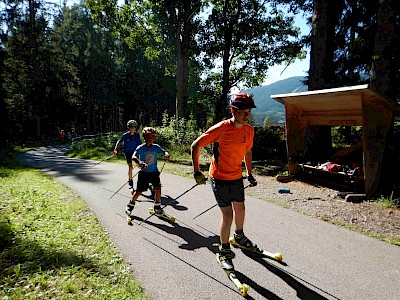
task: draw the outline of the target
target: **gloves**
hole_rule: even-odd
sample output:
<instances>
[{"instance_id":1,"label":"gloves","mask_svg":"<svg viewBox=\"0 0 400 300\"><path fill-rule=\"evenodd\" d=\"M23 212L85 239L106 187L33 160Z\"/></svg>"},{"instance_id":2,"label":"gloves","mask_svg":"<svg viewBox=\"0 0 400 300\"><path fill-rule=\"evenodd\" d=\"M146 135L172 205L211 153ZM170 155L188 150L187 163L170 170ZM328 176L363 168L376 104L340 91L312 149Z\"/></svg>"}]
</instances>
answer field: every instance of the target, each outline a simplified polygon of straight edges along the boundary
<instances>
[{"instance_id":1,"label":"gloves","mask_svg":"<svg viewBox=\"0 0 400 300\"><path fill-rule=\"evenodd\" d=\"M250 184L250 188L251 187L257 186L257 182L251 173L247 178Z\"/></svg>"},{"instance_id":2,"label":"gloves","mask_svg":"<svg viewBox=\"0 0 400 300\"><path fill-rule=\"evenodd\" d=\"M205 176L199 171L195 171L197 172L194 172L194 176L196 183L200 185L201 184L205 184L206 182Z\"/></svg>"},{"instance_id":3,"label":"gloves","mask_svg":"<svg viewBox=\"0 0 400 300\"><path fill-rule=\"evenodd\" d=\"M141 170L145 170L147 168L147 164L145 162L141 161L139 162L139 166Z\"/></svg>"},{"instance_id":4,"label":"gloves","mask_svg":"<svg viewBox=\"0 0 400 300\"><path fill-rule=\"evenodd\" d=\"M113 154L115 156L117 156L118 150L116 149L114 149Z\"/></svg>"}]
</instances>

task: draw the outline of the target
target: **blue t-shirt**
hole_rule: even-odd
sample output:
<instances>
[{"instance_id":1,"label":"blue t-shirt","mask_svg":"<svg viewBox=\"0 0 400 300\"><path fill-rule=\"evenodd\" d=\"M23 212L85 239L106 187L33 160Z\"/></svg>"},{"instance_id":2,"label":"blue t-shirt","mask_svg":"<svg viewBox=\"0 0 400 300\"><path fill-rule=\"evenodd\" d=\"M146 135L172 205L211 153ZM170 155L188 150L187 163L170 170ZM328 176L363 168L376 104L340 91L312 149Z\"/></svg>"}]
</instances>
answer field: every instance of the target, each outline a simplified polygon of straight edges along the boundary
<instances>
[{"instance_id":1,"label":"blue t-shirt","mask_svg":"<svg viewBox=\"0 0 400 300\"><path fill-rule=\"evenodd\" d=\"M120 143L123 142L124 148L123 152L126 153L131 152L133 153L140 144L142 144L140 137L140 136L136 131L132 136L129 131L128 131L124 133L119 140Z\"/></svg>"},{"instance_id":2,"label":"blue t-shirt","mask_svg":"<svg viewBox=\"0 0 400 300\"><path fill-rule=\"evenodd\" d=\"M157 163L157 155L160 154L164 153L165 151L162 147L157 144L153 144L149 147L147 147L145 143L137 147L136 152L135 150L134 155L138 154L140 160L144 162L148 165L144 172L150 173L154 172L158 172Z\"/></svg>"}]
</instances>

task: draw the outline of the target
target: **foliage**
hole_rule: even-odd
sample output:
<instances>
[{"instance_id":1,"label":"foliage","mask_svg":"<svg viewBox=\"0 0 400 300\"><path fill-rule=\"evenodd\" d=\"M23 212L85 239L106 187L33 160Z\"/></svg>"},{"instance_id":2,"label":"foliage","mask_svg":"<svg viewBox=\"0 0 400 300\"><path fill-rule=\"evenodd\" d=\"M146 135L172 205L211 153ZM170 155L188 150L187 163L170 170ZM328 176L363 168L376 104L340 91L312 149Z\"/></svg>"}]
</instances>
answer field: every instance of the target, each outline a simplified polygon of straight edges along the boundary
<instances>
[{"instance_id":1,"label":"foliage","mask_svg":"<svg viewBox=\"0 0 400 300\"><path fill-rule=\"evenodd\" d=\"M279 63L290 63L293 58L304 55L301 49L305 41L293 24L295 15L309 17L314 4L327 1L293 0L247 1L132 1L126 1L121 5L116 0L87 1L90 11L82 5L66 7L40 0L2 2L0 20L0 129L2 146L24 142L28 139L44 140L57 135L59 128L81 134L84 130L91 133L123 130L127 119L135 118L142 124L161 124L164 110L170 115L175 114L177 98L185 108L184 119L195 118L198 128L204 128L229 115L227 99L231 86L242 88L259 84L263 80L269 67ZM312 79L324 79L329 86L338 86L364 83L368 80L376 46L375 33L384 16L377 14L378 2L352 1L332 1L336 16L326 29L335 30L329 42L332 46L328 57L332 67L320 68L330 74L327 79L311 72ZM399 78L398 35L394 35L387 53L391 53L390 74L390 94L394 100L399 98ZM394 21L389 23L397 33L399 26L399 5L392 5ZM266 116L254 116L255 123L261 125ZM312 53L311 58L322 56L319 47L317 53Z\"/></svg>"},{"instance_id":2,"label":"foliage","mask_svg":"<svg viewBox=\"0 0 400 300\"><path fill-rule=\"evenodd\" d=\"M216 109L214 122L221 120L225 115L225 109L230 89L235 86L239 86L239 88L255 86L260 84L266 75L268 68L272 65L290 61L295 58L302 56L302 45L298 38L299 30L293 26L293 16L284 15L279 9L268 10L268 6L262 1L226 1L217 0L209 2L209 15L204 21L199 36L202 46L202 50L209 56L204 60L209 75L207 79L215 88L222 91L215 96Z\"/></svg>"},{"instance_id":3,"label":"foliage","mask_svg":"<svg viewBox=\"0 0 400 300\"><path fill-rule=\"evenodd\" d=\"M169 117L166 111L163 115L163 122L161 127L157 129L158 133L157 138L157 142L161 145L166 149L170 149L175 153L186 154L190 154L191 150L190 148L191 144L201 133L197 128L197 124L192 116L188 121L183 118L177 119L173 117Z\"/></svg>"},{"instance_id":4,"label":"foliage","mask_svg":"<svg viewBox=\"0 0 400 300\"><path fill-rule=\"evenodd\" d=\"M274 159L285 160L287 156L286 152L285 131L285 126L265 126L261 127L255 127L255 133L253 151L253 160L263 160Z\"/></svg>"},{"instance_id":5,"label":"foliage","mask_svg":"<svg viewBox=\"0 0 400 300\"><path fill-rule=\"evenodd\" d=\"M81 142L75 143L66 151L66 155L73 157L87 159L102 159L111 155L114 147L119 137L117 135L113 135L106 138L100 137L92 139L84 140Z\"/></svg>"},{"instance_id":6,"label":"foliage","mask_svg":"<svg viewBox=\"0 0 400 300\"><path fill-rule=\"evenodd\" d=\"M332 134L332 143L335 148L344 148L352 145L361 140L362 131L362 127L360 126L335 126L331 128Z\"/></svg>"},{"instance_id":7,"label":"foliage","mask_svg":"<svg viewBox=\"0 0 400 300\"><path fill-rule=\"evenodd\" d=\"M1 247L0 258L0 298L5 299L87 299L149 299L140 286L133 278L122 257L116 250L93 213L80 198L53 178L35 170L21 166L10 165L2 162L0 173L0 196L2 200L0 223L0 243Z\"/></svg>"},{"instance_id":8,"label":"foliage","mask_svg":"<svg viewBox=\"0 0 400 300\"><path fill-rule=\"evenodd\" d=\"M375 199L371 201L375 203L376 203L384 207L399 208L400 208L400 198L394 198L382 196Z\"/></svg>"}]
</instances>

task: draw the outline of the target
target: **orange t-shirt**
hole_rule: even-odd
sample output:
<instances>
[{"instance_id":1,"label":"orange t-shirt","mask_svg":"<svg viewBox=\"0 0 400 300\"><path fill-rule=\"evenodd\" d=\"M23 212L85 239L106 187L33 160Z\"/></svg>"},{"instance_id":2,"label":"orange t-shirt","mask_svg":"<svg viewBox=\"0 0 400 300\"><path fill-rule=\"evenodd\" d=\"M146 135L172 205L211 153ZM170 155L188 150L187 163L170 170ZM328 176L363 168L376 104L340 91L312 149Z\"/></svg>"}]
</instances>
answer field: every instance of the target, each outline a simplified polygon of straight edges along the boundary
<instances>
[{"instance_id":1,"label":"orange t-shirt","mask_svg":"<svg viewBox=\"0 0 400 300\"><path fill-rule=\"evenodd\" d=\"M245 156L246 151L251 149L253 147L254 129L251 125L246 124L240 128L236 128L234 127L231 119L220 122L211 127L199 137L198 143L200 147L204 147L214 142L213 151L213 156L210 168L209 173L212 178L224 180L234 180L242 178L242 162Z\"/></svg>"}]
</instances>

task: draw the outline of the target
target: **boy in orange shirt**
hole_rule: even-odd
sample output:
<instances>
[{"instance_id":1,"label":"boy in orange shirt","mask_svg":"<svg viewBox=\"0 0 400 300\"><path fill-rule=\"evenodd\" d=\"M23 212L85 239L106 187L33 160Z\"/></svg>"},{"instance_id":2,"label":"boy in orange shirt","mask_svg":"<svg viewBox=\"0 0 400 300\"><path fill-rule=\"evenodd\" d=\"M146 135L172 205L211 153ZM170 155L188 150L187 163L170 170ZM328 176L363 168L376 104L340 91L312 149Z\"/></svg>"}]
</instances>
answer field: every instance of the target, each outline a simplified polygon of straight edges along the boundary
<instances>
[{"instance_id":1,"label":"boy in orange shirt","mask_svg":"<svg viewBox=\"0 0 400 300\"><path fill-rule=\"evenodd\" d=\"M229 238L232 222L235 221L235 231L234 238L236 243L247 248L257 248L243 233L244 219L245 221L244 188L242 170L242 161L244 160L250 186L256 186L257 182L252 175L252 152L254 133L254 128L248 124L250 117L252 108L255 108L254 101L250 95L243 93L239 93L234 96L230 103L232 118L220 122L210 128L192 143L191 147L192 153L192 162L194 170L194 176L197 184L205 184L205 177L200 171L199 162L200 148L201 148L213 143L213 154L212 161L209 172L211 184L217 203L221 210L222 214L222 218L220 228L220 242L219 251L217 257L222 267L228 270L233 270L234 268L232 261L233 253L230 248Z\"/></svg>"}]
</instances>

